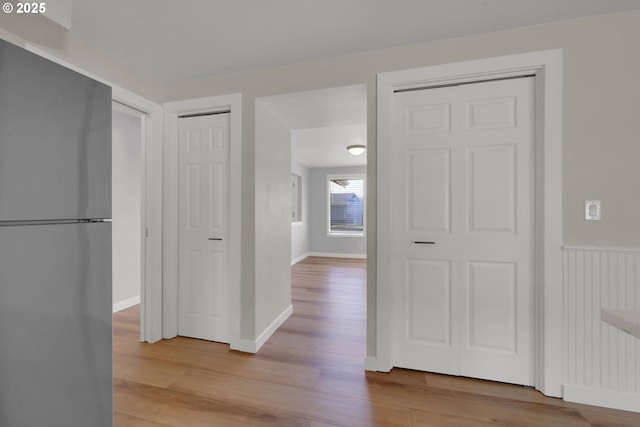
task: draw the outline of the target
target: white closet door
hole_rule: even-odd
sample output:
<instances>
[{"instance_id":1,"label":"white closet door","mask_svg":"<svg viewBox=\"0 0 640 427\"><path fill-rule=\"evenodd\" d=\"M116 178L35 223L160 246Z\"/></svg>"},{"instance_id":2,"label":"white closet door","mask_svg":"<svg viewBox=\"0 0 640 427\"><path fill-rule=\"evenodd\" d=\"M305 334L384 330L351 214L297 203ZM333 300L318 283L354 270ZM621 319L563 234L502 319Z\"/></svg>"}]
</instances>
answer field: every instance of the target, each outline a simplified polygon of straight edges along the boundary
<instances>
[{"instance_id":1,"label":"white closet door","mask_svg":"<svg viewBox=\"0 0 640 427\"><path fill-rule=\"evenodd\" d=\"M227 285L228 269L228 221L229 175L228 166L229 144L229 114L216 114L179 119L179 156L178 251L178 335L229 343L229 329L228 318L229 294Z\"/></svg>"},{"instance_id":2,"label":"white closet door","mask_svg":"<svg viewBox=\"0 0 640 427\"><path fill-rule=\"evenodd\" d=\"M394 151L393 204L396 208L394 224L395 325L394 366L523 384L533 384L532 348L533 336L532 217L533 203L533 78L522 78L398 93L394 95L394 120L393 139Z\"/></svg>"}]
</instances>

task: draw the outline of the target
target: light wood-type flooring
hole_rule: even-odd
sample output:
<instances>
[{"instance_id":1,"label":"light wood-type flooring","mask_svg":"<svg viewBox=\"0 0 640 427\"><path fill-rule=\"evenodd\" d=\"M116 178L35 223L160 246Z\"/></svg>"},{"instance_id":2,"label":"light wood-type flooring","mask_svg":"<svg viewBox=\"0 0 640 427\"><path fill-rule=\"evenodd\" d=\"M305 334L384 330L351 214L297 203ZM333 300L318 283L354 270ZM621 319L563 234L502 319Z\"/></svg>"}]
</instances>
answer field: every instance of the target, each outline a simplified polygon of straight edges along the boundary
<instances>
[{"instance_id":1,"label":"light wood-type flooring","mask_svg":"<svg viewBox=\"0 0 640 427\"><path fill-rule=\"evenodd\" d=\"M398 369L388 373L364 372L366 316L365 261L311 257L293 266L293 296L294 313L255 355L231 351L228 345L181 337L152 344L139 343L139 307L134 307L114 314L114 371L115 427L298 426L302 427L361 426L483 427L500 426L533 427L640 427L640 414L567 403L519 386Z\"/></svg>"}]
</instances>

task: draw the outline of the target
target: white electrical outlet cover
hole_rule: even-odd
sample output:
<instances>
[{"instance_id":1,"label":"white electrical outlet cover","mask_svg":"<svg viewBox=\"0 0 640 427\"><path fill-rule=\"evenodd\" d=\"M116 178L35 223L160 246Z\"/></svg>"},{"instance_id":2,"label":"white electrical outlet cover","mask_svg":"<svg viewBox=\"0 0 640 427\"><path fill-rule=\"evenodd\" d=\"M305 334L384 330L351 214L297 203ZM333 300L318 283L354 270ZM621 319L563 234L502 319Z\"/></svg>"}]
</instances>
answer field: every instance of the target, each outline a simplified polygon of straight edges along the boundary
<instances>
[{"instance_id":1,"label":"white electrical outlet cover","mask_svg":"<svg viewBox=\"0 0 640 427\"><path fill-rule=\"evenodd\" d=\"M601 220L601 200L585 200L585 220Z\"/></svg>"}]
</instances>

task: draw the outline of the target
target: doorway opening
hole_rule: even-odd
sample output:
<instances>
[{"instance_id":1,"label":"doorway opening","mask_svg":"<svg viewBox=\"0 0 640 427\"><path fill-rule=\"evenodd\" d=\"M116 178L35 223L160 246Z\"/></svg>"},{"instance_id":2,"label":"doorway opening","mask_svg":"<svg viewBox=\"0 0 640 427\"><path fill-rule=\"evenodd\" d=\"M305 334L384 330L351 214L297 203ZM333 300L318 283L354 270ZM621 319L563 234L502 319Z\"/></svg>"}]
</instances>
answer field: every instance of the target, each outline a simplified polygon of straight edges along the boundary
<instances>
[{"instance_id":1,"label":"doorway opening","mask_svg":"<svg viewBox=\"0 0 640 427\"><path fill-rule=\"evenodd\" d=\"M144 198L143 179L144 167L143 162L144 144L145 114L117 102L112 102L112 237L113 313L141 304L142 279L145 267L143 253L144 236L143 227Z\"/></svg>"},{"instance_id":2,"label":"doorway opening","mask_svg":"<svg viewBox=\"0 0 640 427\"><path fill-rule=\"evenodd\" d=\"M362 339L364 356L366 321L366 285L367 221L366 209L367 201L366 181L367 167L367 90L365 84L284 94L259 98L259 102L288 130L291 144L291 168L290 172L291 198L291 246L293 321L308 314L327 310L326 321L333 324L347 318L358 307L362 307ZM347 150L348 146L363 146L365 151L356 156ZM318 280L325 274L336 280ZM351 328L356 319L351 318L347 320ZM317 332L327 325L315 325ZM282 329L297 328L292 323ZM339 295L337 303L331 298ZM336 288L336 282L344 284Z\"/></svg>"}]
</instances>

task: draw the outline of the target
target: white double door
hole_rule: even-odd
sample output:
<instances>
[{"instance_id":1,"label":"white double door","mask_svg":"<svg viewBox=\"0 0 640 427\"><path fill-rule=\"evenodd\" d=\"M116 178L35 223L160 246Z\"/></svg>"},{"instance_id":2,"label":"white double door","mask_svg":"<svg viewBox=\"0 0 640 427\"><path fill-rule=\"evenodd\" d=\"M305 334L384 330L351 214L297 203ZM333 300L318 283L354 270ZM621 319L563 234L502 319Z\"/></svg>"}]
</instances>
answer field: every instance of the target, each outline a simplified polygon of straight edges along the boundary
<instances>
[{"instance_id":1,"label":"white double door","mask_svg":"<svg viewBox=\"0 0 640 427\"><path fill-rule=\"evenodd\" d=\"M179 118L178 159L178 335L229 343L229 337L228 240L229 210L228 206L229 192L229 113Z\"/></svg>"},{"instance_id":2,"label":"white double door","mask_svg":"<svg viewBox=\"0 0 640 427\"><path fill-rule=\"evenodd\" d=\"M393 95L393 158L395 173L393 179L394 228L393 232L394 316L393 365L400 367L528 385L533 384L533 279L534 117L533 78L519 78L397 93Z\"/></svg>"}]
</instances>

